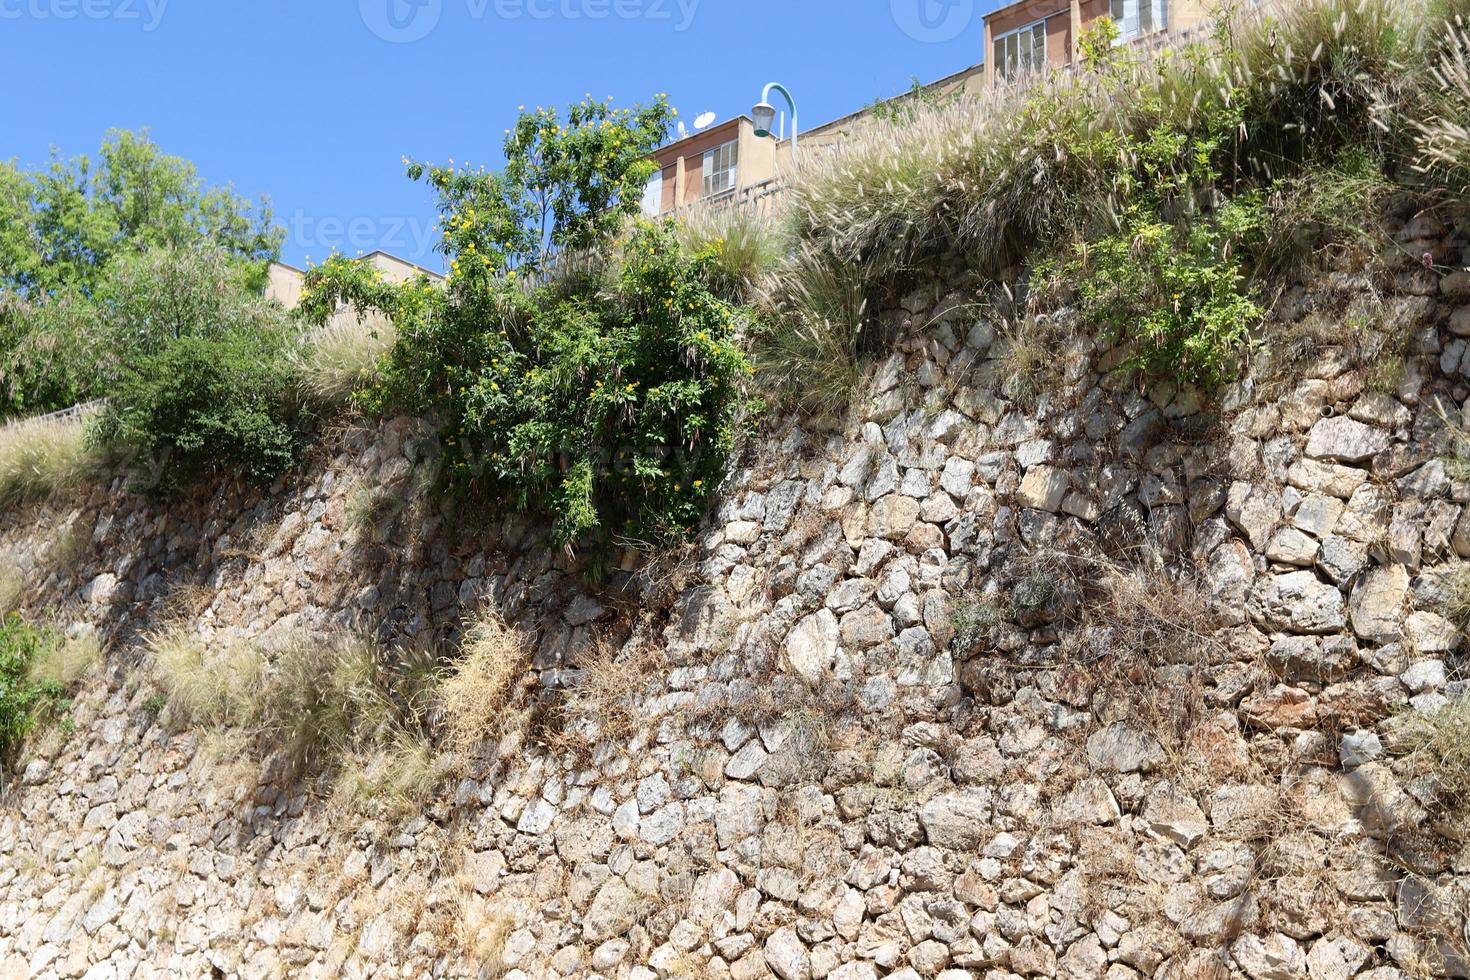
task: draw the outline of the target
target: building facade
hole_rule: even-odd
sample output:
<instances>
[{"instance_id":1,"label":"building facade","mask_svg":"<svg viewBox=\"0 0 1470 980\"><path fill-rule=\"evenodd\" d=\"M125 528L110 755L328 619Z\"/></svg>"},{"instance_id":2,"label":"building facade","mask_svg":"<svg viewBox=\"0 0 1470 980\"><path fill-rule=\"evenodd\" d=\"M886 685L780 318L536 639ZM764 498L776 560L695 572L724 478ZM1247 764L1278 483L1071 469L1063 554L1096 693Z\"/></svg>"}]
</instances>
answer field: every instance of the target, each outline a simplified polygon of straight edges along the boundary
<instances>
[{"instance_id":1,"label":"building facade","mask_svg":"<svg viewBox=\"0 0 1470 980\"><path fill-rule=\"evenodd\" d=\"M306 272L283 262L275 261L268 265L265 297L278 302L288 310L293 310L300 304L304 289ZM358 260L376 269L386 282L401 283L423 275L436 282L443 280L442 275L380 250L363 256ZM345 308L336 315L340 318L345 315Z\"/></svg>"},{"instance_id":2,"label":"building facade","mask_svg":"<svg viewBox=\"0 0 1470 980\"><path fill-rule=\"evenodd\" d=\"M1041 70L1064 67L1078 60L1078 43L1083 33L1099 19L1110 18L1119 25L1119 43L1144 42L1161 34L1191 31L1208 18L1212 0L1024 0L1019 0L984 17L985 74L988 85L1011 83Z\"/></svg>"},{"instance_id":3,"label":"building facade","mask_svg":"<svg viewBox=\"0 0 1470 980\"><path fill-rule=\"evenodd\" d=\"M777 177L778 140L756 136L753 122L748 116L740 116L681 138L657 150L653 157L660 169L645 188L643 212L651 216L674 214L703 202L717 204L750 195L756 189L774 184Z\"/></svg>"}]
</instances>

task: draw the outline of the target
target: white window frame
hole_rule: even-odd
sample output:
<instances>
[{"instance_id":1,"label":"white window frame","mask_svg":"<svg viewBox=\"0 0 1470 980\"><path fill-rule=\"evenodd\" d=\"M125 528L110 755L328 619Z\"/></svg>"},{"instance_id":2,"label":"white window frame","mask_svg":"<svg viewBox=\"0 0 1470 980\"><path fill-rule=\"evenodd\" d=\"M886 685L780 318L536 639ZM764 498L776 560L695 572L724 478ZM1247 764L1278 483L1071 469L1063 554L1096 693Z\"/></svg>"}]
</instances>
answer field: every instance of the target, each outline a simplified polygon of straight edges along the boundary
<instances>
[{"instance_id":1,"label":"white window frame","mask_svg":"<svg viewBox=\"0 0 1470 980\"><path fill-rule=\"evenodd\" d=\"M1048 64L1047 39L1047 23L1051 17L1046 17L1007 31L993 38L991 56L996 62L994 70L996 79L1009 82L1017 80L1042 69ZM1016 50L1013 63L1009 51L1004 55L996 56L997 49L1011 38L1016 39ZM1021 58L1021 44L1023 35L1028 37L1031 45L1029 61ZM1035 42L1038 29L1040 38L1039 58Z\"/></svg>"},{"instance_id":2,"label":"white window frame","mask_svg":"<svg viewBox=\"0 0 1470 980\"><path fill-rule=\"evenodd\" d=\"M1127 43L1166 30L1168 26L1169 0L1110 0L1110 15L1119 28L1119 35L1116 43Z\"/></svg>"},{"instance_id":3,"label":"white window frame","mask_svg":"<svg viewBox=\"0 0 1470 980\"><path fill-rule=\"evenodd\" d=\"M647 217L656 217L661 214L663 207L663 170L661 167L646 183L641 203L642 213Z\"/></svg>"},{"instance_id":4,"label":"white window frame","mask_svg":"<svg viewBox=\"0 0 1470 980\"><path fill-rule=\"evenodd\" d=\"M739 147L740 139L736 138L704 152L701 172L702 188L702 197L708 198L734 192L738 187Z\"/></svg>"}]
</instances>

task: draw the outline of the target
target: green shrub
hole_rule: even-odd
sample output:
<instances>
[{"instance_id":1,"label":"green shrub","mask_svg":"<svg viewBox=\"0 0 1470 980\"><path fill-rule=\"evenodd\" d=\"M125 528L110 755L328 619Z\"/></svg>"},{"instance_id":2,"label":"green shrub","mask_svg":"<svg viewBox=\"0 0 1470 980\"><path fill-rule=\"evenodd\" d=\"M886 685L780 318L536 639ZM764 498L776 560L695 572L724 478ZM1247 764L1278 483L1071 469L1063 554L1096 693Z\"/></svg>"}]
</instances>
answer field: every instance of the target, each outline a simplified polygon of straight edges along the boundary
<instances>
[{"instance_id":1,"label":"green shrub","mask_svg":"<svg viewBox=\"0 0 1470 980\"><path fill-rule=\"evenodd\" d=\"M101 439L137 456L148 470L151 485L177 487L208 473L237 472L257 482L269 482L292 464L298 442L283 405L291 379L282 336L271 332L236 330L218 334L182 336L158 351L125 363L97 426Z\"/></svg>"},{"instance_id":2,"label":"green shrub","mask_svg":"<svg viewBox=\"0 0 1470 980\"><path fill-rule=\"evenodd\" d=\"M56 680L37 681L32 675L33 663L63 641L56 634L30 626L13 614L0 617L0 760L9 761L41 717L64 701L65 686Z\"/></svg>"},{"instance_id":3,"label":"green shrub","mask_svg":"<svg viewBox=\"0 0 1470 980\"><path fill-rule=\"evenodd\" d=\"M506 140L507 165L498 174L410 165L410 176L427 179L439 194L451 274L444 289L422 280L392 285L362 265L336 257L309 275L302 310L309 322L323 324L346 302L361 314L383 313L393 324L399 338L381 368L381 382L362 399L371 409L429 414L441 424L447 477L461 491L546 515L560 545L592 544L602 554L615 538L660 542L684 536L701 520L710 494L722 479L744 405L742 386L749 369L737 343L746 317L710 288L730 274L717 239L680 244L672 227L633 221L651 165L647 156L665 135L671 111L662 99L635 112L585 102L571 108L565 126L553 109L524 114Z\"/></svg>"},{"instance_id":4,"label":"green shrub","mask_svg":"<svg viewBox=\"0 0 1470 980\"><path fill-rule=\"evenodd\" d=\"M1251 329L1262 320L1263 309L1241 291L1244 273L1224 248L1228 240L1215 221L1198 222L1187 228L1167 225L1147 216L1135 215L1116 233L1086 247L1063 271L1062 277L1076 281L1083 317L1102 327L1110 341L1123 344L1128 352L1127 364L1151 376L1171 378L1182 383L1214 384L1233 376L1239 352Z\"/></svg>"},{"instance_id":5,"label":"green shrub","mask_svg":"<svg viewBox=\"0 0 1470 980\"><path fill-rule=\"evenodd\" d=\"M545 304L531 300L522 329L485 337L488 358L453 405L463 431L449 439L451 474L461 481L486 481L494 493L506 494L521 508L543 510L554 520L557 541L570 545L586 537L620 536L640 541L663 542L684 537L702 520L709 496L723 479L743 405L742 388L749 367L737 343L742 314L715 296L707 286L707 269L714 261L714 245L690 257L682 253L668 228L648 225L632 232L625 263L614 268L599 293Z\"/></svg>"}]
</instances>

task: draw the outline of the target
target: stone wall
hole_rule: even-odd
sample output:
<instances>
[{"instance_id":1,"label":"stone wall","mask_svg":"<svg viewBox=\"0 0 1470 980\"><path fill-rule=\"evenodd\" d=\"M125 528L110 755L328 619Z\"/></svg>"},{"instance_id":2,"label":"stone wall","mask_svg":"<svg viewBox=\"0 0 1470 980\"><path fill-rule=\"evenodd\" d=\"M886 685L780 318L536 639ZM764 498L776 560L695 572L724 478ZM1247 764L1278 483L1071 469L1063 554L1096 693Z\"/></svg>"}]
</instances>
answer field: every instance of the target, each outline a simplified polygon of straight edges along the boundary
<instances>
[{"instance_id":1,"label":"stone wall","mask_svg":"<svg viewBox=\"0 0 1470 980\"><path fill-rule=\"evenodd\" d=\"M1276 334L1295 337L1209 407L1197 391L1134 387L1107 370L1116 355L1069 336L1027 385L1003 333L974 314L964 276L920 288L885 315L909 328L844 431L779 427L750 450L689 562L654 578L671 601L655 601L633 578L593 591L522 522L472 532L450 513L414 510L363 526L361 487L407 487L419 455L408 423L347 435L296 484L264 495L218 487L185 504L154 505L110 488L79 505L11 521L0 541L28 578L27 608L109 637L108 664L77 702L74 735L34 748L0 818L0 974L37 977L270 976L938 977L1388 978L1469 975L1470 825L1392 745L1394 718L1465 696L1461 632L1442 614L1470 545L1470 485L1450 461L1470 386L1470 285L1409 261L1371 275L1344 269L1284 299ZM560 733L534 728L486 745L412 817L350 811L251 762L221 757L204 734L160 726L139 670L141 633L182 615L208 636L354 628L452 641L463 614L485 601L533 630L542 685L576 682L593 649L644 674L631 735L594 716ZM1463 264L1465 241L1423 219L1403 229L1403 252Z\"/></svg>"}]
</instances>

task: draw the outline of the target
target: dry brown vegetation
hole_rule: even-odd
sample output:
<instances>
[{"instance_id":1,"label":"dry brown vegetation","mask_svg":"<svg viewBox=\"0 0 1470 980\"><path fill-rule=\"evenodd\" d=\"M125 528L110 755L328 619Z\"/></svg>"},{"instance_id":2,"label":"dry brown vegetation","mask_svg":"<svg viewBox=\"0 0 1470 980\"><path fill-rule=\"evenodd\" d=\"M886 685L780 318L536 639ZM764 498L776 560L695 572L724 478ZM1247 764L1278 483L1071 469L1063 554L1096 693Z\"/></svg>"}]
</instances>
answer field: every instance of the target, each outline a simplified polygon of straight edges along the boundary
<instances>
[{"instance_id":1,"label":"dry brown vegetation","mask_svg":"<svg viewBox=\"0 0 1470 980\"><path fill-rule=\"evenodd\" d=\"M11 508L30 502L47 498L60 491L75 487L100 467L100 455L89 442L86 416L43 418L13 422L0 427L0 507Z\"/></svg>"},{"instance_id":2,"label":"dry brown vegetation","mask_svg":"<svg viewBox=\"0 0 1470 980\"><path fill-rule=\"evenodd\" d=\"M466 631L460 659L440 686L446 734L450 745L461 751L468 751L485 738L499 736L526 725L528 710L525 695L530 665L530 644L523 632L508 625L496 611L486 609Z\"/></svg>"}]
</instances>

